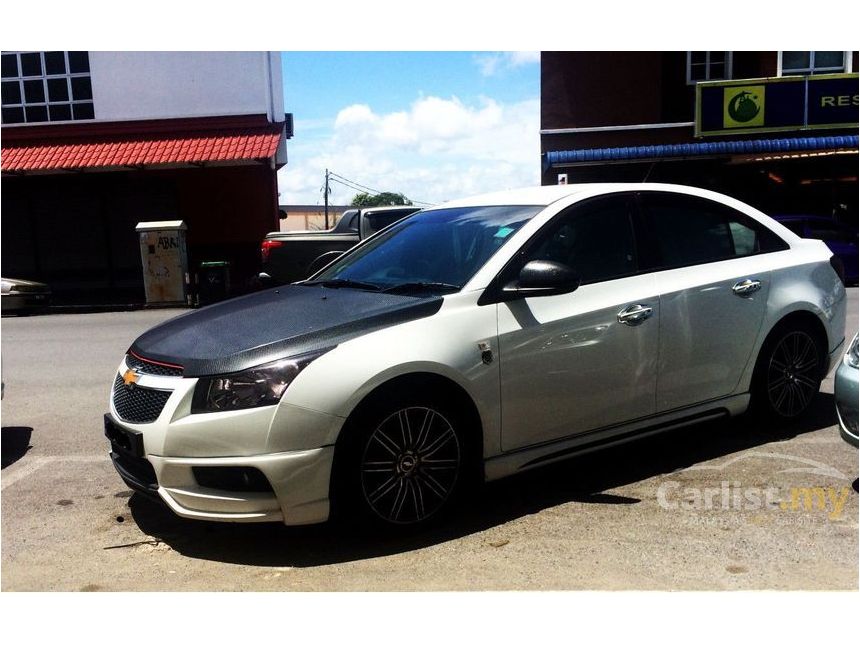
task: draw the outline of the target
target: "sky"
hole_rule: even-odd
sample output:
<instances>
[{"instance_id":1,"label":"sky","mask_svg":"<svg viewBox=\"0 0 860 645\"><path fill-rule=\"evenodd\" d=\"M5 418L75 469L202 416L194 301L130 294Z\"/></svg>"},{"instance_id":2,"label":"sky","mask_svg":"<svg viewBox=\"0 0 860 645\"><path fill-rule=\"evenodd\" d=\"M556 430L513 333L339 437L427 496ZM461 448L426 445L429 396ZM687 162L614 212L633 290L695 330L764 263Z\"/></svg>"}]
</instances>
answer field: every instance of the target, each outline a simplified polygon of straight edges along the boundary
<instances>
[{"instance_id":1,"label":"sky","mask_svg":"<svg viewBox=\"0 0 860 645\"><path fill-rule=\"evenodd\" d=\"M294 114L294 137L287 141L288 164L278 172L279 200L283 205L322 204L325 169L372 190L402 193L417 204L428 205L475 194L540 184L539 108L540 104L540 69L538 52L282 52L285 111ZM358 191L332 181L330 204L348 204Z\"/></svg>"}]
</instances>

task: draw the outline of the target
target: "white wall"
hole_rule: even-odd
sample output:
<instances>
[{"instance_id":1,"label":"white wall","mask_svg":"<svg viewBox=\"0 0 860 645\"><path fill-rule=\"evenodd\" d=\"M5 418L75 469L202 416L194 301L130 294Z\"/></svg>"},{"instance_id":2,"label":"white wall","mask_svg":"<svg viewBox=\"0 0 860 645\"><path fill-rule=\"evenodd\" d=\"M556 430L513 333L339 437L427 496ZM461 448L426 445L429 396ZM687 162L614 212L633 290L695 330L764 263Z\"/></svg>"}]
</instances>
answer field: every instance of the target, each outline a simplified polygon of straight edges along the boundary
<instances>
[{"instance_id":1,"label":"white wall","mask_svg":"<svg viewBox=\"0 0 860 645\"><path fill-rule=\"evenodd\" d=\"M280 56L275 52L102 52L90 51L91 76L96 121L111 121L256 114L268 114L271 121L282 121L284 110Z\"/></svg>"}]
</instances>

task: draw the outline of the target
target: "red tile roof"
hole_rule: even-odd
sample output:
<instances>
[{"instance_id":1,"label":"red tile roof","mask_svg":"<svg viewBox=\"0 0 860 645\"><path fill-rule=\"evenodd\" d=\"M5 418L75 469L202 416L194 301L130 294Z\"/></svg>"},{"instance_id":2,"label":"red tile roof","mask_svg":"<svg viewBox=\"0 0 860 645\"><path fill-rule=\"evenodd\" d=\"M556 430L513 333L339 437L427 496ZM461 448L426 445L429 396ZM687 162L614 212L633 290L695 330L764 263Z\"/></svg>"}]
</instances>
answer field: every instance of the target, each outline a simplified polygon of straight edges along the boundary
<instances>
[{"instance_id":1,"label":"red tile roof","mask_svg":"<svg viewBox=\"0 0 860 645\"><path fill-rule=\"evenodd\" d=\"M3 172L15 172L116 167L133 167L154 165L266 159L275 155L281 133L270 128L262 129L250 129L245 128L230 132L222 130L215 133L192 133L185 136L156 136L144 134L137 136L126 135L116 139L4 146L0 152L0 164Z\"/></svg>"}]
</instances>

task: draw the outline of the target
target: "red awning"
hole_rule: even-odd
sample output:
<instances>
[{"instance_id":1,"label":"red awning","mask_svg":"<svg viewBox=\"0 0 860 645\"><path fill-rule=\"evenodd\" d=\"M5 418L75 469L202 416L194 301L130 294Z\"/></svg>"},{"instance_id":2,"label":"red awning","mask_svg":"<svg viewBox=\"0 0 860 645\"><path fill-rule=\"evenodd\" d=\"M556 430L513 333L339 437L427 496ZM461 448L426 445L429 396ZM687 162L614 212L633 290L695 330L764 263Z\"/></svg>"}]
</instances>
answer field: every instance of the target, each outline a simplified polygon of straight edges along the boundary
<instances>
[{"instance_id":1,"label":"red awning","mask_svg":"<svg viewBox=\"0 0 860 645\"><path fill-rule=\"evenodd\" d=\"M3 172L17 172L85 169L116 167L140 167L154 165L200 163L226 161L261 160L272 157L275 153L281 136L280 129L243 129L232 132L221 130L216 133L195 133L180 137L174 134L169 137L148 135L132 136L126 135L113 139L84 142L32 144L3 146L0 155L0 164Z\"/></svg>"}]
</instances>

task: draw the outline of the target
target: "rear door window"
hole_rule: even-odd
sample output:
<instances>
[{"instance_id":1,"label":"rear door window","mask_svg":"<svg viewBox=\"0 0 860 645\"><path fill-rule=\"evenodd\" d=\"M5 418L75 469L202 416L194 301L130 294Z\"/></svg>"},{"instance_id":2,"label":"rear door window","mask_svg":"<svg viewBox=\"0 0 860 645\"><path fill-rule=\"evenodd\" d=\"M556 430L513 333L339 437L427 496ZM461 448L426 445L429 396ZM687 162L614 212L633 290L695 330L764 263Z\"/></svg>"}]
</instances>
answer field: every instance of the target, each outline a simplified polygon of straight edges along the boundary
<instances>
[{"instance_id":1,"label":"rear door window","mask_svg":"<svg viewBox=\"0 0 860 645\"><path fill-rule=\"evenodd\" d=\"M774 233L755 220L723 204L699 197L679 194L653 192L642 194L643 213L645 224L654 247L656 268L666 269L701 264L785 249L789 246Z\"/></svg>"}]
</instances>

